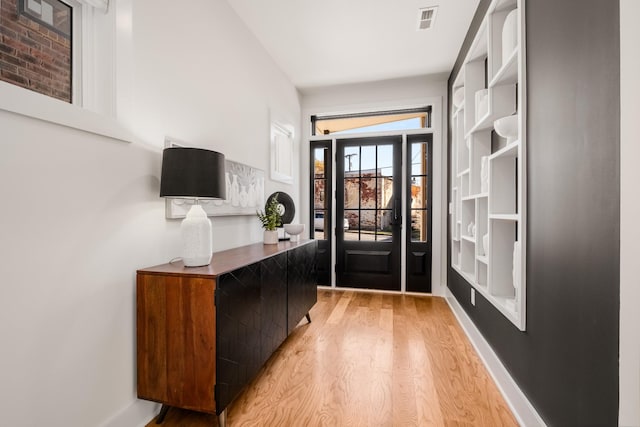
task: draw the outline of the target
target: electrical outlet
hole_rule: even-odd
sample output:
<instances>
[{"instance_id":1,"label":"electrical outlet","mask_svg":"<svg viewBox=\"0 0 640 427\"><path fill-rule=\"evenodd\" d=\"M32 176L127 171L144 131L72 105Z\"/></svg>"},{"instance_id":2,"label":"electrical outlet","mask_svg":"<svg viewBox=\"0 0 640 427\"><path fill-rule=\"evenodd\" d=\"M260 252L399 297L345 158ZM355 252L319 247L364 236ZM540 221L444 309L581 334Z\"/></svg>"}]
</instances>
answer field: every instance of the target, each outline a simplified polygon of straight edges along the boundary
<instances>
[{"instance_id":1,"label":"electrical outlet","mask_svg":"<svg viewBox=\"0 0 640 427\"><path fill-rule=\"evenodd\" d=\"M471 303L474 307L476 305L475 296L475 289L473 288L471 288Z\"/></svg>"}]
</instances>

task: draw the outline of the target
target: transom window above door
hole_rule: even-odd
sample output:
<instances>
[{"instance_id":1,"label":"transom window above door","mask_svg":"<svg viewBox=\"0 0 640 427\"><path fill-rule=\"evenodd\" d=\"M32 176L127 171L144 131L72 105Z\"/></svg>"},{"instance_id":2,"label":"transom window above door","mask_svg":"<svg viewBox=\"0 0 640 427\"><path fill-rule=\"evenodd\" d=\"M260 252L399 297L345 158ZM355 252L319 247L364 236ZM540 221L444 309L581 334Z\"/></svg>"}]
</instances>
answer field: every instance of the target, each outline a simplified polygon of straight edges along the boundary
<instances>
[{"instance_id":1,"label":"transom window above door","mask_svg":"<svg viewBox=\"0 0 640 427\"><path fill-rule=\"evenodd\" d=\"M317 115L311 116L311 128L312 136L319 135L344 135L348 134L390 131L397 131L429 128L431 125L431 106L417 108L374 112L333 115Z\"/></svg>"}]
</instances>

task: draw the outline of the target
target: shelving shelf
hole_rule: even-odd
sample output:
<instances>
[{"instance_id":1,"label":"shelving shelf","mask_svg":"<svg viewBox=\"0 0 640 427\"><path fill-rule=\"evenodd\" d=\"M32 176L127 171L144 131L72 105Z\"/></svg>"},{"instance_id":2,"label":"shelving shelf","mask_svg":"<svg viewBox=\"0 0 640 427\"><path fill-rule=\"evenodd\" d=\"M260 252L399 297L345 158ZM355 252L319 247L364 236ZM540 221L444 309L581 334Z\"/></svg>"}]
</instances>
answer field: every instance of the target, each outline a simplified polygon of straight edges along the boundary
<instances>
[{"instance_id":1,"label":"shelving shelf","mask_svg":"<svg viewBox=\"0 0 640 427\"><path fill-rule=\"evenodd\" d=\"M521 330L526 330L525 271L526 247L526 86L524 13L526 0L492 0L452 87L463 100L451 108L452 147L451 178L451 266L501 313ZM518 114L516 138L507 140L498 135L494 128L496 119Z\"/></svg>"},{"instance_id":2,"label":"shelving shelf","mask_svg":"<svg viewBox=\"0 0 640 427\"><path fill-rule=\"evenodd\" d=\"M489 158L491 160L496 159L502 157L516 157L518 153L519 141L514 141L492 154Z\"/></svg>"},{"instance_id":3,"label":"shelving shelf","mask_svg":"<svg viewBox=\"0 0 640 427\"><path fill-rule=\"evenodd\" d=\"M520 217L518 214L489 214L489 219L497 220L512 221L519 221Z\"/></svg>"},{"instance_id":4,"label":"shelving shelf","mask_svg":"<svg viewBox=\"0 0 640 427\"><path fill-rule=\"evenodd\" d=\"M474 237L466 235L462 235L461 238L466 241L472 243L476 244L474 243L476 242Z\"/></svg>"},{"instance_id":5,"label":"shelving shelf","mask_svg":"<svg viewBox=\"0 0 640 427\"><path fill-rule=\"evenodd\" d=\"M489 84L491 88L502 85L510 84L514 84L518 82L518 57L519 49L516 47L511 54L507 60L496 73L494 77Z\"/></svg>"}]
</instances>

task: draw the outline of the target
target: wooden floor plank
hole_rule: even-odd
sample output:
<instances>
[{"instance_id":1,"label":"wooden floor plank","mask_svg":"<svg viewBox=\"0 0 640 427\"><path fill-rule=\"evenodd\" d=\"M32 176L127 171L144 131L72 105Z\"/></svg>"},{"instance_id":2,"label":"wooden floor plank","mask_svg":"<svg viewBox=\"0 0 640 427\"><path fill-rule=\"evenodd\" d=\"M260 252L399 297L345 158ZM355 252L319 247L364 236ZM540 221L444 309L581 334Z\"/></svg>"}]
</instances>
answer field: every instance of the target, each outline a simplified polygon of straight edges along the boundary
<instances>
[{"instance_id":1,"label":"wooden floor plank","mask_svg":"<svg viewBox=\"0 0 640 427\"><path fill-rule=\"evenodd\" d=\"M254 380L228 410L228 426L510 426L517 426L516 421L443 298L321 289L318 293L318 302L311 311L312 323L303 321L269 360ZM164 423L164 427L212 427L218 425L215 416L171 408ZM156 426L152 420L147 427Z\"/></svg>"}]
</instances>

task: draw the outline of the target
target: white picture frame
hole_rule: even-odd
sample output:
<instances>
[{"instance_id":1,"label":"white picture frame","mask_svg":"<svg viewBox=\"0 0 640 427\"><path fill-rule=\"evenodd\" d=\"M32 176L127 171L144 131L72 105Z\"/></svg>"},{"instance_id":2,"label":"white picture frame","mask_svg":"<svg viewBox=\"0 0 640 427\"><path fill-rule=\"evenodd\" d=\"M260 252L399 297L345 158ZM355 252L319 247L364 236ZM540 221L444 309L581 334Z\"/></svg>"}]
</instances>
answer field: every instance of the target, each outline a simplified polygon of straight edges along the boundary
<instances>
[{"instance_id":1,"label":"white picture frame","mask_svg":"<svg viewBox=\"0 0 640 427\"><path fill-rule=\"evenodd\" d=\"M223 200L201 200L200 203L207 215L212 217L224 216L256 215L256 211L264 209L265 197L264 193L265 175L264 171L245 164L225 159L225 173L227 198ZM194 201L187 199L179 199L165 198L165 213L167 219L179 219L185 217ZM165 138L165 148L174 147L184 147L189 145L171 138Z\"/></svg>"},{"instance_id":2,"label":"white picture frame","mask_svg":"<svg viewBox=\"0 0 640 427\"><path fill-rule=\"evenodd\" d=\"M270 176L272 180L289 184L293 184L293 174L294 164L293 160L294 142L294 130L293 126L272 122L270 136L271 146Z\"/></svg>"}]
</instances>

